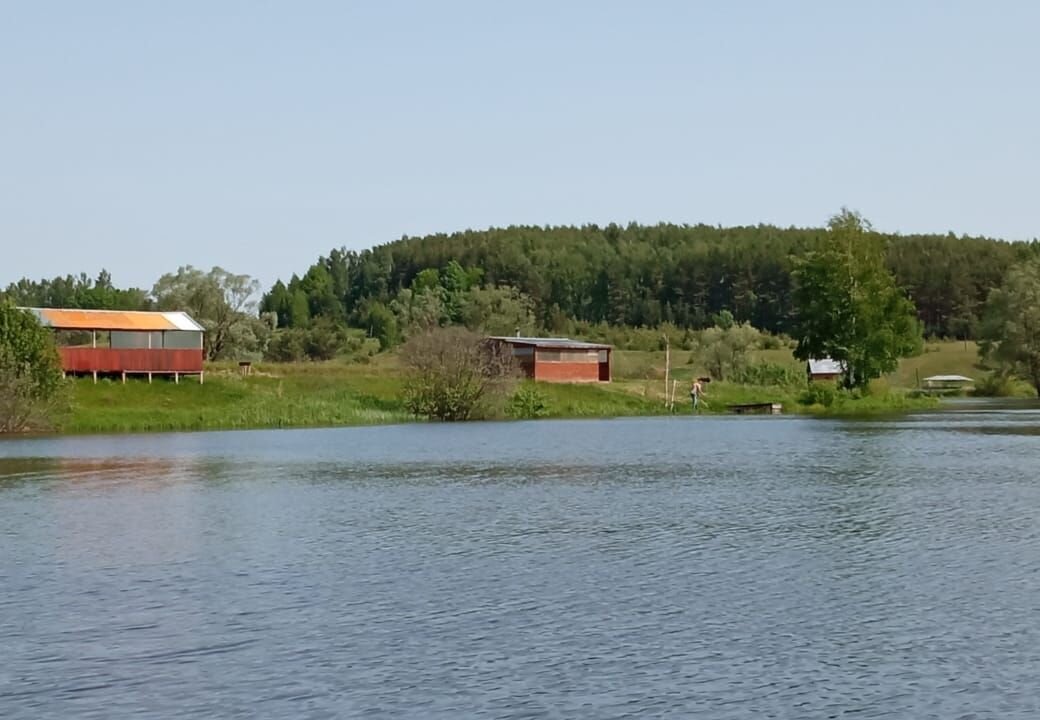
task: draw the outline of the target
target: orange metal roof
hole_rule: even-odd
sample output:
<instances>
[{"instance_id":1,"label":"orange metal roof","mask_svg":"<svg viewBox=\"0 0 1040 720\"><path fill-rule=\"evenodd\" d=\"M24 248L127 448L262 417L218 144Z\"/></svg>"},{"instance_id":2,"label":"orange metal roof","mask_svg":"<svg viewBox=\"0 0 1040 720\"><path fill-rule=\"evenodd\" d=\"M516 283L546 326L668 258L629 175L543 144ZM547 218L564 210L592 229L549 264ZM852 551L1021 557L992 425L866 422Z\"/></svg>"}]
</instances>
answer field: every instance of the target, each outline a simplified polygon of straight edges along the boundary
<instances>
[{"instance_id":1,"label":"orange metal roof","mask_svg":"<svg viewBox=\"0 0 1040 720\"><path fill-rule=\"evenodd\" d=\"M41 318L45 324L57 329L158 331L177 330L178 326L162 312L88 310L41 308L33 309Z\"/></svg>"}]
</instances>

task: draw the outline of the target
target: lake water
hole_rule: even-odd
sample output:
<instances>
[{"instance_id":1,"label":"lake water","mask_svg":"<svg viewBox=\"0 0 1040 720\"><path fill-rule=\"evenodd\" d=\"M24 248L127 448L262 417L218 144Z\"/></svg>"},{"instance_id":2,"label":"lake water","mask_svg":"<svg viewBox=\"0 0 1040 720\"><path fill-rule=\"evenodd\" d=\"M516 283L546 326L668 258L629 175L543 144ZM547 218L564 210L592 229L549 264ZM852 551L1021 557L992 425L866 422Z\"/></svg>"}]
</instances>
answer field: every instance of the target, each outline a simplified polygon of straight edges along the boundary
<instances>
[{"instance_id":1,"label":"lake water","mask_svg":"<svg viewBox=\"0 0 1040 720\"><path fill-rule=\"evenodd\" d=\"M966 404L938 413L865 421L782 418L671 418L0 440L0 718L16 718L834 718L1040 718L1040 409Z\"/></svg>"}]
</instances>

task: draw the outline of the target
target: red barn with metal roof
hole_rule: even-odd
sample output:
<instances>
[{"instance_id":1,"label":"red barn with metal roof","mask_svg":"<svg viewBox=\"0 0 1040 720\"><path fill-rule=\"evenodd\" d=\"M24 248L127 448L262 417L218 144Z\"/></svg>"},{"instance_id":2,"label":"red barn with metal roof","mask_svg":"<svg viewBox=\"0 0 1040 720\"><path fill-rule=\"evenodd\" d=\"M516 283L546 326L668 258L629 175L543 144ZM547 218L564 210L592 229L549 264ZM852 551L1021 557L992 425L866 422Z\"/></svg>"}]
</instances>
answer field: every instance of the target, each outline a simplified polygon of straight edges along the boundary
<instances>
[{"instance_id":1,"label":"red barn with metal roof","mask_svg":"<svg viewBox=\"0 0 1040 720\"><path fill-rule=\"evenodd\" d=\"M45 308L23 308L35 315L42 325L54 330L63 369L68 374L91 374L96 381L98 375L118 375L125 381L127 374L142 374L150 378L155 374L172 375L176 381L182 375L198 375L201 383L203 376L203 327L184 312L117 311Z\"/></svg>"},{"instance_id":2,"label":"red barn with metal roof","mask_svg":"<svg viewBox=\"0 0 1040 720\"><path fill-rule=\"evenodd\" d=\"M500 337L489 338L493 342L508 346L514 359L526 377L541 381L554 382L611 382L611 373L612 345L576 341L566 338Z\"/></svg>"}]
</instances>

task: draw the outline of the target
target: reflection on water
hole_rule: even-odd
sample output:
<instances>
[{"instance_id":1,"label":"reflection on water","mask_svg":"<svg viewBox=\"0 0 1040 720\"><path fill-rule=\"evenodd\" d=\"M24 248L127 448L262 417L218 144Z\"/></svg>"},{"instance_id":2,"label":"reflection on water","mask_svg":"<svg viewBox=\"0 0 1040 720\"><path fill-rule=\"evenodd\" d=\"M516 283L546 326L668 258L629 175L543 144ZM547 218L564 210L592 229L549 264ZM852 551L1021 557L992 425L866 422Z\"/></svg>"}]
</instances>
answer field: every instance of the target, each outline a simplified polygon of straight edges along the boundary
<instances>
[{"instance_id":1,"label":"reflection on water","mask_svg":"<svg viewBox=\"0 0 1040 720\"><path fill-rule=\"evenodd\" d=\"M107 437L13 439L0 442L0 641L0 718L348 717L764 717L1033 718L1040 709L1040 628L1036 621L1040 522L1035 440L1040 414L1033 406L963 405L950 412L854 422L777 418L688 418Z\"/></svg>"}]
</instances>

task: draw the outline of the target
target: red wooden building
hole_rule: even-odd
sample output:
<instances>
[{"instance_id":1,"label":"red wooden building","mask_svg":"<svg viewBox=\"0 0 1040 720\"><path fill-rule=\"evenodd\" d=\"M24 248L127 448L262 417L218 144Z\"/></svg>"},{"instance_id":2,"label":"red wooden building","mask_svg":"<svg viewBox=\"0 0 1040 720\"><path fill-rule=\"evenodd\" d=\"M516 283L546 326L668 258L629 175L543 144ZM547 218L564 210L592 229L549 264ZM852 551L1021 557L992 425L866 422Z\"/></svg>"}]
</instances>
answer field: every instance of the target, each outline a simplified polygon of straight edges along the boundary
<instances>
[{"instance_id":1,"label":"red wooden building","mask_svg":"<svg viewBox=\"0 0 1040 720\"><path fill-rule=\"evenodd\" d=\"M556 382L610 382L612 376L611 372L612 346L603 344L576 341L564 338L493 337L489 340L508 346L514 359L526 377L541 381Z\"/></svg>"},{"instance_id":2,"label":"red wooden building","mask_svg":"<svg viewBox=\"0 0 1040 720\"><path fill-rule=\"evenodd\" d=\"M90 374L96 382L98 375L118 375L124 382L128 374L146 375L150 381L154 374L170 375L178 382L181 375L196 375L203 380L203 328L186 313L35 308L25 308L38 318L41 324L54 330L64 372L68 374Z\"/></svg>"}]
</instances>

